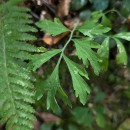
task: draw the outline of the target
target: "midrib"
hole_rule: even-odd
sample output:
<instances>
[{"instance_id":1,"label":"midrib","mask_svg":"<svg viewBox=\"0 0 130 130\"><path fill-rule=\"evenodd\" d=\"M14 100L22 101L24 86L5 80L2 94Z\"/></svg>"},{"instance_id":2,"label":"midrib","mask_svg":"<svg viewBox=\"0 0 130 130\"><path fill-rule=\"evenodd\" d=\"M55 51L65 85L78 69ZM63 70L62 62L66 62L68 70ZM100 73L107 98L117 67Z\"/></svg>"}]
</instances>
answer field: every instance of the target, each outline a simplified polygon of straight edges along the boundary
<instances>
[{"instance_id":1,"label":"midrib","mask_svg":"<svg viewBox=\"0 0 130 130\"><path fill-rule=\"evenodd\" d=\"M12 109L14 114L16 111L15 103L14 102L13 93L10 87L10 85L8 75L7 64L6 51L6 43L4 33L2 36L2 40L3 52L3 56L4 66L5 78L4 76L7 86L4 87L7 87L10 97L11 101L11 106L14 108ZM7 100L9 100L8 98ZM5 88L5 90L6 90L6 89Z\"/></svg>"}]
</instances>

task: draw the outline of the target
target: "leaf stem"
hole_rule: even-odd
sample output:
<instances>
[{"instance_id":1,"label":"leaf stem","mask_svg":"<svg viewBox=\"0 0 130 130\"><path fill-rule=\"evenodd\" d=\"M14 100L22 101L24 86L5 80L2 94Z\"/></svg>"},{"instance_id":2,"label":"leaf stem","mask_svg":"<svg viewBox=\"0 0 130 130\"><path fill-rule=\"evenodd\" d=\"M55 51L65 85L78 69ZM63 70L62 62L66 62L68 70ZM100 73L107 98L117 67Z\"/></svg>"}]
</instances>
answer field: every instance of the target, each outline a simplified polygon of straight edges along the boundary
<instances>
[{"instance_id":1,"label":"leaf stem","mask_svg":"<svg viewBox=\"0 0 130 130\"><path fill-rule=\"evenodd\" d=\"M77 22L74 27L72 31L71 29L71 33L70 36L68 40L62 49L61 52L59 59L56 66L60 66L59 65L61 61L65 50L67 46L70 42L77 27L79 22Z\"/></svg>"},{"instance_id":2,"label":"leaf stem","mask_svg":"<svg viewBox=\"0 0 130 130\"><path fill-rule=\"evenodd\" d=\"M112 10L108 10L108 11L104 13L105 15L109 13L114 13L115 12L121 19L125 20L125 19L118 10L114 9L110 9Z\"/></svg>"}]
</instances>

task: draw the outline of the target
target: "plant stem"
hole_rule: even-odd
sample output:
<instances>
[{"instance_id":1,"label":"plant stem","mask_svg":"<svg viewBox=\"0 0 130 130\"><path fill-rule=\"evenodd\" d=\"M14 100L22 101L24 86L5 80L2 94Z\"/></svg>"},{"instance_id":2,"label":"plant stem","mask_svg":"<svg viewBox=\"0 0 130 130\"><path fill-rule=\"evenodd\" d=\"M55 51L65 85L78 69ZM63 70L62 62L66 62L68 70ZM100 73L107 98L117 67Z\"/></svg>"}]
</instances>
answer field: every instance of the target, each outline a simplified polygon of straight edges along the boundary
<instances>
[{"instance_id":1,"label":"plant stem","mask_svg":"<svg viewBox=\"0 0 130 130\"><path fill-rule=\"evenodd\" d=\"M125 19L120 13L120 12L115 9L110 9L112 10L109 10L103 14L113 13L113 12L117 13L117 14L120 18Z\"/></svg>"},{"instance_id":2,"label":"plant stem","mask_svg":"<svg viewBox=\"0 0 130 130\"><path fill-rule=\"evenodd\" d=\"M76 29L78 25L78 22L77 22L74 27L72 31L71 32L70 36L68 40L62 49L61 52L59 59L56 66L60 66L59 65L63 56L65 50L67 46L70 42Z\"/></svg>"}]
</instances>

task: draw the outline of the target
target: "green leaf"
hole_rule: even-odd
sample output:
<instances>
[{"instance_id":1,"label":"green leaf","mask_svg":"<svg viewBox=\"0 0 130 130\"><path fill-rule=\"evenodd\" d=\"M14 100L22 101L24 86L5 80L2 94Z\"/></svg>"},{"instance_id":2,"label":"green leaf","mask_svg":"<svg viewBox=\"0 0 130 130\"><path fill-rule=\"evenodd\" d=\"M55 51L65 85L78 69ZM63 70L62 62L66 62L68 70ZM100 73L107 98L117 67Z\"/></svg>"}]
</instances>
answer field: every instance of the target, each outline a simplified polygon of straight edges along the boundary
<instances>
[{"instance_id":1,"label":"green leaf","mask_svg":"<svg viewBox=\"0 0 130 130\"><path fill-rule=\"evenodd\" d=\"M93 35L103 35L103 34L108 32L109 30L110 32L110 28L106 27L105 27L101 24L97 23L97 20L95 19L93 20L87 20L87 21L83 23L84 24L80 26L76 29L78 30L86 36L86 35L90 37L93 37Z\"/></svg>"},{"instance_id":2,"label":"green leaf","mask_svg":"<svg viewBox=\"0 0 130 130\"><path fill-rule=\"evenodd\" d=\"M103 114L99 113L97 113L96 116L96 121L99 127L104 128L106 124L105 118L104 118Z\"/></svg>"},{"instance_id":3,"label":"green leaf","mask_svg":"<svg viewBox=\"0 0 130 130\"><path fill-rule=\"evenodd\" d=\"M115 38L114 38L117 44L118 49L118 53L116 57L116 60L117 64L122 64L127 65L127 54L123 44L122 45L121 41Z\"/></svg>"},{"instance_id":4,"label":"green leaf","mask_svg":"<svg viewBox=\"0 0 130 130\"><path fill-rule=\"evenodd\" d=\"M94 11L92 14L92 19L97 20L97 23L99 19L104 15L102 11Z\"/></svg>"},{"instance_id":5,"label":"green leaf","mask_svg":"<svg viewBox=\"0 0 130 130\"><path fill-rule=\"evenodd\" d=\"M36 56L36 53L32 59L32 61L34 68L33 66L33 71L34 71L38 68L43 64L49 60L51 58L57 54L61 52L61 50L59 49L55 49L55 50L44 52L46 53L38 54Z\"/></svg>"},{"instance_id":6,"label":"green leaf","mask_svg":"<svg viewBox=\"0 0 130 130\"><path fill-rule=\"evenodd\" d=\"M56 94L58 98L62 100L65 104L70 106L71 108L71 103L69 99L68 98L68 97L61 87L60 84L58 70L59 66L56 66L56 67L52 73L46 80L38 81L38 85L36 93L35 97L36 95L37 100L41 99L43 95L47 93L47 109L51 109L55 112L58 112L56 111L60 108L59 107L56 100Z\"/></svg>"},{"instance_id":7,"label":"green leaf","mask_svg":"<svg viewBox=\"0 0 130 130\"><path fill-rule=\"evenodd\" d=\"M100 69L100 65L99 63L101 60L95 51L92 50L92 48L99 48L99 45L94 42L89 40L90 39L84 38L80 39L73 39L74 42L76 47L77 54L80 60L81 58L82 60L84 65L87 66L88 66L88 61L89 61L93 68L96 75L97 74L98 76Z\"/></svg>"},{"instance_id":8,"label":"green leaf","mask_svg":"<svg viewBox=\"0 0 130 130\"><path fill-rule=\"evenodd\" d=\"M97 106L95 107L96 115L96 121L98 126L102 128L105 127L106 123L106 121L104 115L105 110L104 109L102 106Z\"/></svg>"},{"instance_id":9,"label":"green leaf","mask_svg":"<svg viewBox=\"0 0 130 130\"><path fill-rule=\"evenodd\" d=\"M38 77L36 80L35 86L36 90L35 97L36 100L40 100L42 97L44 92L48 90L48 89L43 86L46 86L42 84L44 84L44 80L43 79Z\"/></svg>"},{"instance_id":10,"label":"green leaf","mask_svg":"<svg viewBox=\"0 0 130 130\"><path fill-rule=\"evenodd\" d=\"M28 69L27 63L29 63L31 58L32 53L38 52L39 51L36 47L29 45L25 42L23 41L27 41L36 39L35 37L25 32L31 32L31 31L35 32L36 30L30 26L30 20L27 19L32 17L25 11L29 10L24 7L24 8L18 6L22 0L10 0L8 1L1 1L0 4L0 125L5 123L5 129L8 130L32 130L34 125L33 124L34 119L35 121L34 112L35 112L32 106L34 103L34 96L35 90L34 86L32 82L34 78L31 73L31 69ZM29 58L28 62L25 61Z\"/></svg>"},{"instance_id":11,"label":"green leaf","mask_svg":"<svg viewBox=\"0 0 130 130\"><path fill-rule=\"evenodd\" d=\"M112 25L110 20L104 15L103 14L101 24L104 26L106 26L111 28Z\"/></svg>"},{"instance_id":12,"label":"green leaf","mask_svg":"<svg viewBox=\"0 0 130 130\"><path fill-rule=\"evenodd\" d=\"M55 99L56 93L57 92L59 85L60 87L59 79L58 70L58 66L57 66L52 73L49 78L45 81L44 80L43 87L48 89L47 90L47 91L44 91L45 94L47 92L47 109L51 109L54 111L52 112L57 112L58 109L59 111L59 107L57 103L56 98Z\"/></svg>"},{"instance_id":13,"label":"green leaf","mask_svg":"<svg viewBox=\"0 0 130 130\"><path fill-rule=\"evenodd\" d=\"M40 30L47 31L48 34L53 34L51 35L55 36L64 32L66 32L70 30L68 29L61 23L59 19L55 18L54 21L55 22L49 21L51 20L46 20L46 19L42 21L37 22L36 25L40 28L42 29Z\"/></svg>"},{"instance_id":14,"label":"green leaf","mask_svg":"<svg viewBox=\"0 0 130 130\"><path fill-rule=\"evenodd\" d=\"M108 68L109 52L109 37L105 38L105 39L102 44L100 48L98 49L98 53L102 60L101 64L100 62L101 68L101 69L106 71Z\"/></svg>"},{"instance_id":15,"label":"green leaf","mask_svg":"<svg viewBox=\"0 0 130 130\"><path fill-rule=\"evenodd\" d=\"M59 99L60 97L65 104L70 106L71 108L72 106L70 100L69 100L67 95L66 94L63 90L61 86L59 87L58 88L58 93Z\"/></svg>"},{"instance_id":16,"label":"green leaf","mask_svg":"<svg viewBox=\"0 0 130 130\"><path fill-rule=\"evenodd\" d=\"M84 68L83 68L79 65L72 61L68 58L65 56L64 57L64 58L66 62L70 72L72 79L73 85L73 89L74 87L76 97L79 97L80 101L84 106L85 104L86 103L88 98L88 94L90 93L90 89L86 82L84 80L81 76L82 76L88 79L88 77L87 73Z\"/></svg>"},{"instance_id":17,"label":"green leaf","mask_svg":"<svg viewBox=\"0 0 130 130\"><path fill-rule=\"evenodd\" d=\"M76 107L75 110L74 108L72 112L71 112L75 121L79 124L85 126L85 127L90 126L91 126L93 120L93 116L89 109L84 107Z\"/></svg>"},{"instance_id":18,"label":"green leaf","mask_svg":"<svg viewBox=\"0 0 130 130\"><path fill-rule=\"evenodd\" d=\"M129 41L130 41L130 33L128 32L121 32L123 33L119 33L115 35L114 36L114 37L123 39Z\"/></svg>"}]
</instances>

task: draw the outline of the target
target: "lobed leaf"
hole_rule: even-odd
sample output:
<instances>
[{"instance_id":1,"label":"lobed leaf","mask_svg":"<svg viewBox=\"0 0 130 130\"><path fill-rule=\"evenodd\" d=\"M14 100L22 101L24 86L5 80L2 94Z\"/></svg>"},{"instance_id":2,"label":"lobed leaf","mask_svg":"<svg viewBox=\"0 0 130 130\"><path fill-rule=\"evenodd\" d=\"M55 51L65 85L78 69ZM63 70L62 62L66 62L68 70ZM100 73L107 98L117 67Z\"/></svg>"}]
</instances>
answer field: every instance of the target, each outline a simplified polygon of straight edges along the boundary
<instances>
[{"instance_id":1,"label":"lobed leaf","mask_svg":"<svg viewBox=\"0 0 130 130\"><path fill-rule=\"evenodd\" d=\"M98 52L97 52L102 60L101 64L100 62L101 68L103 70L107 70L108 66L109 54L109 37L105 38L105 39L101 45L101 46L98 50Z\"/></svg>"},{"instance_id":2,"label":"lobed leaf","mask_svg":"<svg viewBox=\"0 0 130 130\"><path fill-rule=\"evenodd\" d=\"M12 129L13 130L29 130L33 129L33 122L35 118L33 114L34 110L31 105L35 102L33 98L34 96L34 87L32 83L32 82L34 78L31 73L30 69L27 66L27 62L23 62L27 59L29 63L31 59L31 57L33 57L32 52L43 52L44 50L43 48L39 48L35 47L30 44L27 44L26 40L27 41L36 39L37 38L27 33L28 32L34 32L37 30L34 28L27 24L32 22L27 19L32 17L27 13L28 9L20 7L22 8L17 7L17 4L23 0L11 0L5 2L0 5L0 59L0 96L0 123L6 123L6 129L8 130Z\"/></svg>"},{"instance_id":3,"label":"lobed leaf","mask_svg":"<svg viewBox=\"0 0 130 130\"><path fill-rule=\"evenodd\" d=\"M87 68L88 66L88 61L89 61L93 68L96 75L97 74L98 76L100 69L100 65L99 63L101 60L97 53L91 49L94 48L99 48L99 45L94 46L96 47L91 46L93 45L93 41L91 41L86 38L84 40L84 38L82 39L73 39L74 42L76 47L77 54L80 60L81 58L83 62L83 63Z\"/></svg>"},{"instance_id":4,"label":"lobed leaf","mask_svg":"<svg viewBox=\"0 0 130 130\"><path fill-rule=\"evenodd\" d=\"M55 97L56 95L57 90L60 85L59 81L58 68L59 67L56 67L49 78L44 82L45 87L49 87L48 88L49 91L47 91L47 109L51 109L50 108L55 112L59 109L59 107Z\"/></svg>"},{"instance_id":5,"label":"lobed leaf","mask_svg":"<svg viewBox=\"0 0 130 130\"><path fill-rule=\"evenodd\" d=\"M122 39L129 41L130 41L130 33L128 32L124 32L116 34L115 33L114 37Z\"/></svg>"},{"instance_id":6,"label":"lobed leaf","mask_svg":"<svg viewBox=\"0 0 130 130\"><path fill-rule=\"evenodd\" d=\"M121 41L116 38L113 39L116 41L118 49L118 53L116 57L116 60L117 64L122 64L127 65L127 54L124 46Z\"/></svg>"},{"instance_id":7,"label":"lobed leaf","mask_svg":"<svg viewBox=\"0 0 130 130\"><path fill-rule=\"evenodd\" d=\"M39 100L46 92L47 94L47 109L51 109L54 111L52 112L57 112L57 111L59 108L59 106L56 99L56 95L58 95L59 99L60 99L67 105L71 106L71 102L69 101L68 97L64 91L63 90L60 84L59 77L58 66L56 66L56 67L50 76L45 80L41 82L38 86L36 94L37 100Z\"/></svg>"},{"instance_id":8,"label":"lobed leaf","mask_svg":"<svg viewBox=\"0 0 130 130\"><path fill-rule=\"evenodd\" d=\"M93 37L93 35L104 35L102 34L106 33L110 31L110 28L109 27L105 27L101 24L97 23L97 20L93 19L95 20L87 20L87 21L83 23L84 24L80 26L76 29L82 33L86 36L86 35L90 37Z\"/></svg>"},{"instance_id":9,"label":"lobed leaf","mask_svg":"<svg viewBox=\"0 0 130 130\"><path fill-rule=\"evenodd\" d=\"M34 71L38 68L43 64L49 60L51 58L57 54L61 51L60 49L56 49L54 50L45 52L45 53L34 55L34 57L32 59L32 63L34 67L33 70Z\"/></svg>"},{"instance_id":10,"label":"lobed leaf","mask_svg":"<svg viewBox=\"0 0 130 130\"><path fill-rule=\"evenodd\" d=\"M51 35L55 36L64 32L66 32L70 30L68 29L61 23L59 19L55 18L54 21L55 22L53 22L49 20L45 20L37 22L36 25L40 28L42 29L40 30L47 31L48 34L53 34Z\"/></svg>"},{"instance_id":11,"label":"lobed leaf","mask_svg":"<svg viewBox=\"0 0 130 130\"><path fill-rule=\"evenodd\" d=\"M90 89L86 82L85 81L81 76L82 76L88 79L88 75L86 71L79 65L72 61L68 58L65 56L64 57L64 58L69 69L72 79L73 85L73 89L74 87L76 97L79 97L80 101L84 106L85 104L86 103L88 98L88 94L90 93Z\"/></svg>"}]
</instances>

